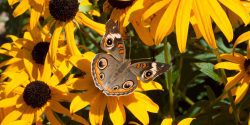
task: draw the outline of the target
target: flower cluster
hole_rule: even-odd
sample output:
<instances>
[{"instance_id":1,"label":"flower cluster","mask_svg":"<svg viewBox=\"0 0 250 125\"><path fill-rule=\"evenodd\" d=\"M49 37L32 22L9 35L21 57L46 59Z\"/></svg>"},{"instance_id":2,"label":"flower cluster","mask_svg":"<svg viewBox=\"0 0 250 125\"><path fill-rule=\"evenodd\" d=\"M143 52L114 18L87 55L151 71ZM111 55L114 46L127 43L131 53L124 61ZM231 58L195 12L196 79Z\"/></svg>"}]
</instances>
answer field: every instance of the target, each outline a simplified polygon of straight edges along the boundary
<instances>
[{"instance_id":1,"label":"flower cluster","mask_svg":"<svg viewBox=\"0 0 250 125\"><path fill-rule=\"evenodd\" d=\"M91 1L86 0L7 0L13 11L12 15L16 18L21 16L28 17L28 21L22 29L21 35L5 35L9 42L1 42L0 53L3 58L0 63L0 121L1 125L16 124L65 124L65 119L70 118L66 123L77 122L84 125L93 124L161 124L153 121L160 119L162 125L169 125L173 124L188 125L199 121L205 111L211 111L215 109L218 102L228 101L234 114L235 124L243 123L239 117L238 107L249 93L250 67L250 32L245 33L238 37L233 46L233 51L229 54L220 54L220 45L234 41L234 30L243 25L248 25L250 21L250 1L240 0L120 0ZM179 88L182 82L181 75L184 55L177 61L180 65L179 69L172 68L165 76L165 85L164 78L146 83L137 78L138 85L133 93L122 96L108 96L95 86L91 70L91 64L96 54L97 49L102 50L98 43L107 30L104 23L110 18L119 24L119 29L123 38L127 39L128 30L132 36L136 36L148 47L155 47L159 53L152 50L150 55L159 54L161 60L170 64L172 52L169 42L165 39L172 34L176 35L176 53L182 53L195 54L197 50L188 50L188 45L197 47L196 43L187 44L194 39L203 39L207 43L207 47L217 56L217 62L213 62L215 69L221 69L219 76L215 70L202 67L200 71L206 74L219 82L224 82L225 86L222 94L216 99L211 99L215 96L207 86L207 91L210 102L205 104L201 102L196 104L184 94L188 90ZM175 119L175 111L180 111L184 109L178 109L177 101L182 99L192 106L200 106L198 112L184 112L188 118ZM237 52L237 45L248 40L246 56ZM222 69L239 71L236 75L231 77L225 77L229 74ZM220 41L215 37L222 32L226 42ZM186 79L182 79L185 83L183 88L188 88ZM210 115L212 119L216 119L218 115ZM196 67L189 72L198 72ZM164 99L158 97L159 93L166 93L161 95ZM195 80L188 79L192 82L198 81L197 76ZM159 110L166 110L163 105L168 107L167 112ZM151 117L152 114L156 114L157 118ZM179 96L181 99L173 100ZM170 98L165 98L167 94Z\"/></svg>"}]
</instances>

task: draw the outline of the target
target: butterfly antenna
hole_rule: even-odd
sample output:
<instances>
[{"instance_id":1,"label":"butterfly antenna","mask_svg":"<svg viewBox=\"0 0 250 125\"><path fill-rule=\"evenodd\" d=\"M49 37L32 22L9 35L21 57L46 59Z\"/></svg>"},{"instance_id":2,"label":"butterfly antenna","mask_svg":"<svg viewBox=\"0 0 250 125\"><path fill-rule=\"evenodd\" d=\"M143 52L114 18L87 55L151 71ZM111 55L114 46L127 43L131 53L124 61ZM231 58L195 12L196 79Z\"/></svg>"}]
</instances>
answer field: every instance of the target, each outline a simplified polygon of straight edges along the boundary
<instances>
[{"instance_id":1,"label":"butterfly antenna","mask_svg":"<svg viewBox=\"0 0 250 125\"><path fill-rule=\"evenodd\" d=\"M129 42L129 59L130 61L131 50L132 46L131 48L131 36L128 37L130 37Z\"/></svg>"}]
</instances>

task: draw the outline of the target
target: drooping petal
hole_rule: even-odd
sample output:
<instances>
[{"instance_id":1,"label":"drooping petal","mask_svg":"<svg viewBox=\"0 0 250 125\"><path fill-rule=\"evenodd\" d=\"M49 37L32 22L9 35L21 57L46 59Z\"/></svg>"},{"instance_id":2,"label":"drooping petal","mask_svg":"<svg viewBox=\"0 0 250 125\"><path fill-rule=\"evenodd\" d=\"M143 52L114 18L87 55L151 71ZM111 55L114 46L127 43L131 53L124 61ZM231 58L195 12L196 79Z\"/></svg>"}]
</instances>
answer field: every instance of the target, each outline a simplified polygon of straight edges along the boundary
<instances>
[{"instance_id":1,"label":"drooping petal","mask_svg":"<svg viewBox=\"0 0 250 125\"><path fill-rule=\"evenodd\" d=\"M197 24L199 28L199 30L204 38L211 47L216 48L217 48L217 45L216 44L214 35L212 27L211 19L208 12L207 13L207 8L208 10L206 3L207 5L207 1L203 0L202 1L198 0L194 0L193 7L194 17L196 18Z\"/></svg>"},{"instance_id":2,"label":"drooping petal","mask_svg":"<svg viewBox=\"0 0 250 125\"><path fill-rule=\"evenodd\" d=\"M90 109L89 114L90 123L93 124L102 124L103 120L104 113L105 107L106 109L107 100L106 96L101 93L97 93L99 94L96 94L96 98L92 101L90 105L91 105Z\"/></svg>"},{"instance_id":3,"label":"drooping petal","mask_svg":"<svg viewBox=\"0 0 250 125\"><path fill-rule=\"evenodd\" d=\"M187 38L189 27L190 18L192 5L193 5L193 0L188 0L190 1L185 0L181 0L179 6L177 13L176 20L176 36L179 50L181 51L179 52L185 52L186 46Z\"/></svg>"},{"instance_id":4,"label":"drooping petal","mask_svg":"<svg viewBox=\"0 0 250 125\"><path fill-rule=\"evenodd\" d=\"M237 87L235 95L236 95L235 102L237 104L244 98L247 93L249 87L249 83L244 82L244 83Z\"/></svg>"},{"instance_id":5,"label":"drooping petal","mask_svg":"<svg viewBox=\"0 0 250 125\"><path fill-rule=\"evenodd\" d=\"M9 5L11 6L18 2L20 0L8 0Z\"/></svg>"},{"instance_id":6,"label":"drooping petal","mask_svg":"<svg viewBox=\"0 0 250 125\"><path fill-rule=\"evenodd\" d=\"M54 115L54 114L50 108L46 108L45 111L46 116L48 120L49 120L51 124L56 125L60 125L61 123Z\"/></svg>"},{"instance_id":7,"label":"drooping petal","mask_svg":"<svg viewBox=\"0 0 250 125\"><path fill-rule=\"evenodd\" d=\"M249 15L247 11L244 7L240 2L241 1L235 0L219 0L222 4L228 8L233 12L239 16L243 21L245 24L246 26L249 22Z\"/></svg>"},{"instance_id":8,"label":"drooping petal","mask_svg":"<svg viewBox=\"0 0 250 125\"><path fill-rule=\"evenodd\" d=\"M104 35L105 31L105 25L100 23L98 23L90 19L82 13L77 13L76 17L75 17L77 21L77 22L90 28L94 30L100 34L100 35Z\"/></svg>"},{"instance_id":9,"label":"drooping petal","mask_svg":"<svg viewBox=\"0 0 250 125\"><path fill-rule=\"evenodd\" d=\"M41 16L41 12L39 12L39 11L35 9L31 9L31 13L30 16L31 14L30 21L30 25L31 31L35 26L36 28L37 23L38 24L40 16ZM42 1L44 0L39 0Z\"/></svg>"},{"instance_id":10,"label":"drooping petal","mask_svg":"<svg viewBox=\"0 0 250 125\"><path fill-rule=\"evenodd\" d=\"M45 59L43 70L41 78L42 81L47 82L50 80L53 67L52 64L53 66L52 62L54 62L50 59L52 58L49 58L48 53Z\"/></svg>"},{"instance_id":11,"label":"drooping petal","mask_svg":"<svg viewBox=\"0 0 250 125\"><path fill-rule=\"evenodd\" d=\"M59 24L57 25L56 23L56 27L53 33L53 36L52 36L49 49L48 54L52 60L52 62L55 62L56 58L56 53L57 51L59 38L63 27Z\"/></svg>"},{"instance_id":12,"label":"drooping petal","mask_svg":"<svg viewBox=\"0 0 250 125\"><path fill-rule=\"evenodd\" d=\"M240 65L235 63L229 62L221 62L219 63L218 63L214 66L216 70L217 69L220 68L230 70L237 70L237 71L241 70Z\"/></svg>"},{"instance_id":13,"label":"drooping petal","mask_svg":"<svg viewBox=\"0 0 250 125\"><path fill-rule=\"evenodd\" d=\"M242 72L240 72L234 76L232 77L228 77L231 78L226 80L228 81L227 84L225 86L224 90L226 90L226 91L230 89L238 83L239 83L239 82L244 76L244 72L240 71Z\"/></svg>"},{"instance_id":14,"label":"drooping petal","mask_svg":"<svg viewBox=\"0 0 250 125\"><path fill-rule=\"evenodd\" d=\"M119 101L117 97L109 97L107 102L107 106L110 118L113 124L118 125L124 124L124 123L126 119L125 111L123 106L120 102L119 104Z\"/></svg>"},{"instance_id":15,"label":"drooping petal","mask_svg":"<svg viewBox=\"0 0 250 125\"><path fill-rule=\"evenodd\" d=\"M68 21L70 22L66 23L65 28L67 43L67 44L72 55L81 55L81 53L78 48L75 41L74 36L74 28L75 30L74 26L75 27L73 23L74 22Z\"/></svg>"},{"instance_id":16,"label":"drooping petal","mask_svg":"<svg viewBox=\"0 0 250 125\"><path fill-rule=\"evenodd\" d=\"M12 58L10 59L9 59L0 63L0 67L6 66L17 62L22 60L19 58Z\"/></svg>"},{"instance_id":17,"label":"drooping petal","mask_svg":"<svg viewBox=\"0 0 250 125\"><path fill-rule=\"evenodd\" d=\"M218 0L206 0L208 1L207 4L208 2L207 8L208 6L208 11L209 11L212 18L217 25L226 37L229 42L231 42L233 38L233 30L230 22L225 12L217 1Z\"/></svg>"},{"instance_id":18,"label":"drooping petal","mask_svg":"<svg viewBox=\"0 0 250 125\"><path fill-rule=\"evenodd\" d=\"M91 62L95 56L95 53L91 52L87 52L85 53L81 56L72 56L69 60L71 63L82 71L87 72L85 73L90 74L91 69L90 68Z\"/></svg>"},{"instance_id":19,"label":"drooping petal","mask_svg":"<svg viewBox=\"0 0 250 125\"><path fill-rule=\"evenodd\" d=\"M27 10L30 8L29 0L22 0L19 4L15 9L13 13L13 16L16 17L22 14Z\"/></svg>"},{"instance_id":20,"label":"drooping petal","mask_svg":"<svg viewBox=\"0 0 250 125\"><path fill-rule=\"evenodd\" d=\"M157 26L155 34L155 41L159 41L159 42L163 40L165 36L169 34L171 29L172 24L174 23L176 12L177 9L179 4L179 0L175 0L171 1L171 2L162 16L158 24L157 25Z\"/></svg>"}]
</instances>

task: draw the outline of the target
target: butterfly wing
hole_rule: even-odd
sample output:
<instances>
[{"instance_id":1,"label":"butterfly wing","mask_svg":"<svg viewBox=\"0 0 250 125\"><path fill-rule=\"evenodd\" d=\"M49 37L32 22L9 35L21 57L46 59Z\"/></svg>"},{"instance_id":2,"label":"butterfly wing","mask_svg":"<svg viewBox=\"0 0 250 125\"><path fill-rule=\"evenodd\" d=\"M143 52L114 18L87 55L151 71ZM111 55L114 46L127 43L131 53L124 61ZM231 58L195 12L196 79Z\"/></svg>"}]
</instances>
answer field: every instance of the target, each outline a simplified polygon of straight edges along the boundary
<instances>
[{"instance_id":1,"label":"butterfly wing","mask_svg":"<svg viewBox=\"0 0 250 125\"><path fill-rule=\"evenodd\" d=\"M140 80L144 82L148 82L155 79L158 76L167 71L170 67L170 65L164 63L152 62L140 62L132 64L129 68L136 76L140 77Z\"/></svg>"},{"instance_id":2,"label":"butterfly wing","mask_svg":"<svg viewBox=\"0 0 250 125\"><path fill-rule=\"evenodd\" d=\"M128 61L123 63L118 61L112 56L108 54L100 53L95 56L95 57L92 62L91 66L91 71L94 82L96 87L97 87L104 92L103 93L107 95L107 96L111 96L126 95L132 93L135 89L137 85L137 80L135 75L127 68L130 64Z\"/></svg>"},{"instance_id":3,"label":"butterfly wing","mask_svg":"<svg viewBox=\"0 0 250 125\"><path fill-rule=\"evenodd\" d=\"M121 62L123 62L125 58L126 54L126 50L122 36L119 30L119 25L112 20L110 18L106 24L106 30L105 35L104 35L100 45L103 50L109 53L117 60Z\"/></svg>"}]
</instances>

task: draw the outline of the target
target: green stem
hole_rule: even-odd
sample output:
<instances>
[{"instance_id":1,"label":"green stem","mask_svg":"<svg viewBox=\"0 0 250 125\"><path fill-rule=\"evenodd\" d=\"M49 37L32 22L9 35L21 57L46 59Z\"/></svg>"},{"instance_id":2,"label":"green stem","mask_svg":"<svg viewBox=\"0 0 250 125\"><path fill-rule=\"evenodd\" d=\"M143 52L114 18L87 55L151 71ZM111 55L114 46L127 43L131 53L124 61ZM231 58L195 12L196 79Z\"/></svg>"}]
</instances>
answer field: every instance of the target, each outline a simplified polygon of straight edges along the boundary
<instances>
[{"instance_id":1,"label":"green stem","mask_svg":"<svg viewBox=\"0 0 250 125\"><path fill-rule=\"evenodd\" d=\"M174 96L173 89L172 74L172 68L170 68L170 69L167 73L166 86L169 91L169 111L171 116L174 122L175 119L174 110ZM170 53L171 45L166 41L168 40L164 40L164 48L165 58L165 62L170 65L171 65L171 51Z\"/></svg>"},{"instance_id":2,"label":"green stem","mask_svg":"<svg viewBox=\"0 0 250 125\"><path fill-rule=\"evenodd\" d=\"M194 102L181 91L179 91L179 92L181 96L187 103L191 105L191 106L195 104L195 102Z\"/></svg>"},{"instance_id":3,"label":"green stem","mask_svg":"<svg viewBox=\"0 0 250 125\"><path fill-rule=\"evenodd\" d=\"M236 125L238 125L239 121L240 121L239 118L237 110L236 105L234 102L234 101L231 91L228 91L227 94L231 103L232 109L233 109L233 113L235 120ZM224 69L220 69L220 71L222 79L223 84L226 85L227 81L226 77L227 79ZM218 48L215 48L217 49L213 49L215 50L213 51L217 58L217 61L220 62L221 62L220 54Z\"/></svg>"}]
</instances>

